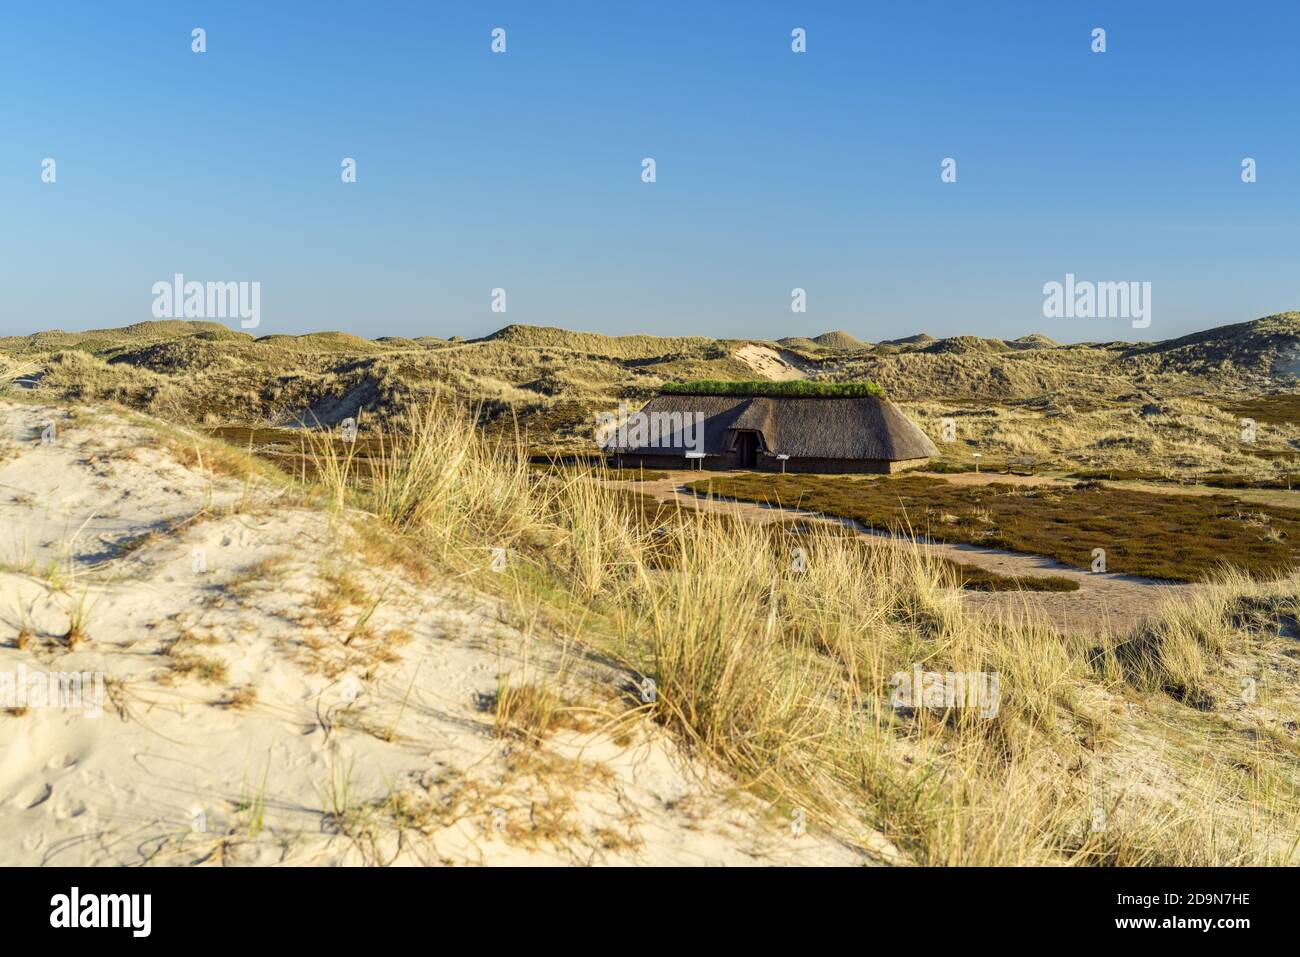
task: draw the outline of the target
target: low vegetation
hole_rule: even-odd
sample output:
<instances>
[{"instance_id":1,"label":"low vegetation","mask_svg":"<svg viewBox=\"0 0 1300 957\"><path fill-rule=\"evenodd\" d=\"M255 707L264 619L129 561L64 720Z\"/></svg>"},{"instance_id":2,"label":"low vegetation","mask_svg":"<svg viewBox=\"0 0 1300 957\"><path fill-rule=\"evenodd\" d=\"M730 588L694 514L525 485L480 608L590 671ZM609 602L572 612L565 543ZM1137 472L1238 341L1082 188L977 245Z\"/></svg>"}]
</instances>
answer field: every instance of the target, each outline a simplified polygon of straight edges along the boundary
<instances>
[{"instance_id":1,"label":"low vegetation","mask_svg":"<svg viewBox=\"0 0 1300 957\"><path fill-rule=\"evenodd\" d=\"M1228 403L1223 406L1224 410L1236 416L1252 418L1259 423L1300 425L1300 394L1288 393L1277 393Z\"/></svg>"},{"instance_id":2,"label":"low vegetation","mask_svg":"<svg viewBox=\"0 0 1300 957\"><path fill-rule=\"evenodd\" d=\"M893 533L915 533L937 541L973 544L1050 557L1079 568L1092 569L1097 549L1104 550L1107 571L1163 579L1197 581L1226 566L1267 577L1294 569L1300 537L1300 509L1271 507L1266 511L1223 495L1163 495L1086 482L1070 485L958 485L941 478L909 475L877 478L754 474L703 479L689 486L698 493L802 509L854 520L866 527Z\"/></svg>"},{"instance_id":3,"label":"low vegetation","mask_svg":"<svg viewBox=\"0 0 1300 957\"><path fill-rule=\"evenodd\" d=\"M1277 488L1300 485L1300 426L1288 423L1257 423L1253 441L1244 441L1239 418L1202 399L1172 398L1156 401L1136 393L1102 402L1075 395L1066 389L1030 401L1011 404L977 402L901 402L902 409L935 440L941 454L928 467L944 472L1005 471L1014 459L1034 459L1034 472L1077 473L1094 477L1136 478L1164 483L1204 484L1232 475L1246 487ZM945 422L951 430L951 441L944 441Z\"/></svg>"}]
</instances>

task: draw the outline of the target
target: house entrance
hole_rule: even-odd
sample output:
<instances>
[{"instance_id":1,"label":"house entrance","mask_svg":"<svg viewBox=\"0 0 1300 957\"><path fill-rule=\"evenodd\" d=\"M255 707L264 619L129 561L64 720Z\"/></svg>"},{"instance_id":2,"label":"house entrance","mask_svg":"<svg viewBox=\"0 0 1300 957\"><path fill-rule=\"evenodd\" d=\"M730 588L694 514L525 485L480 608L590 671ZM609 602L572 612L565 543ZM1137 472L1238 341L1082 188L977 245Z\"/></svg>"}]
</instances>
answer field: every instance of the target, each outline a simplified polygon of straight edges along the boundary
<instances>
[{"instance_id":1,"label":"house entrance","mask_svg":"<svg viewBox=\"0 0 1300 957\"><path fill-rule=\"evenodd\" d=\"M738 453L738 464L740 468L756 468L759 444L757 433L752 431L741 431L737 433L736 446Z\"/></svg>"}]
</instances>

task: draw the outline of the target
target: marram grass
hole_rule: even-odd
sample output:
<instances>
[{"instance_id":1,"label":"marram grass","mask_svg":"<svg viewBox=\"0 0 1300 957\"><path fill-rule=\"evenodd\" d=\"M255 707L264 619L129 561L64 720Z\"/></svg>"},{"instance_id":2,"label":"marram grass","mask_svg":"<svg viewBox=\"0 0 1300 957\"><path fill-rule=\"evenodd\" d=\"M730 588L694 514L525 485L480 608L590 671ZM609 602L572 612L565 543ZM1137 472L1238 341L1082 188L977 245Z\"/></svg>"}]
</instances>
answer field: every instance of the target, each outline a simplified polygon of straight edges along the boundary
<instances>
[{"instance_id":1,"label":"marram grass","mask_svg":"<svg viewBox=\"0 0 1300 957\"><path fill-rule=\"evenodd\" d=\"M604 693L665 727L697 758L726 770L739 785L772 801L780 813L803 808L808 822L881 859L930 865L1117 864L1213 865L1294 861L1300 824L1300 748L1284 733L1267 733L1289 696L1263 694L1243 710L1237 673L1242 666L1294 685L1298 667L1273 625L1300 603L1296 579L1262 585L1238 575L1211 585L1200 600L1172 607L1135 634L1101 639L1058 634L1015 606L999 619L968 613L952 571L917 548L871 547L816 528L799 533L648 505L644 497L609 487L584 471L538 474L518 436L489 441L474 429L472 412L435 399L391 431L383 464L362 481L356 470L335 466L314 470L334 501L361 511L425 555L440 574L492 594L525 626L623 664L628 681ZM997 674L1001 696L996 711L892 707L892 675L912 670ZM627 691L650 678L656 691L648 702Z\"/></svg>"}]
</instances>

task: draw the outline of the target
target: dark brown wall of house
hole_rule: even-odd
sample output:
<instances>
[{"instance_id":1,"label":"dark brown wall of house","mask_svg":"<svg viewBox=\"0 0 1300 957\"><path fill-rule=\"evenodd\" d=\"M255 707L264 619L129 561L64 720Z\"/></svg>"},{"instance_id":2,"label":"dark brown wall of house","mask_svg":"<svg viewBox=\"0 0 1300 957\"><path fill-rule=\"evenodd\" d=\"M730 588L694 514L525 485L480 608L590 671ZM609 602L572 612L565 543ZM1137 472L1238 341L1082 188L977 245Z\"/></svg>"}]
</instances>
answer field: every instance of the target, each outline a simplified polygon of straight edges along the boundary
<instances>
[{"instance_id":1,"label":"dark brown wall of house","mask_svg":"<svg viewBox=\"0 0 1300 957\"><path fill-rule=\"evenodd\" d=\"M688 460L681 456L644 454L614 455L614 464L618 467L632 469L696 469L700 467L698 460ZM710 456L703 460L703 467L708 470L731 470L738 467L736 454L727 453L722 455Z\"/></svg>"},{"instance_id":2,"label":"dark brown wall of house","mask_svg":"<svg viewBox=\"0 0 1300 957\"><path fill-rule=\"evenodd\" d=\"M888 460L865 460L817 459L805 458L786 462L786 472L848 473L891 474L924 465L929 459L925 458L892 461ZM781 471L780 462L770 460L760 461L759 469L765 471Z\"/></svg>"},{"instance_id":3,"label":"dark brown wall of house","mask_svg":"<svg viewBox=\"0 0 1300 957\"><path fill-rule=\"evenodd\" d=\"M855 460L803 458L790 460L785 463L785 471L791 473L860 473L887 474L894 470L890 467L895 464L885 460ZM777 460L765 458L759 461L759 471L781 472L781 463Z\"/></svg>"},{"instance_id":4,"label":"dark brown wall of house","mask_svg":"<svg viewBox=\"0 0 1300 957\"><path fill-rule=\"evenodd\" d=\"M879 460L855 460L806 458L789 460L785 464L785 471L792 473L829 473L890 474L922 465L928 460L924 458L897 461ZM615 456L615 464L622 468L673 469L698 468L697 464L680 456L640 454ZM703 459L705 470L733 470L738 468L738 455L728 453ZM781 462L769 456L760 456L755 471L782 472Z\"/></svg>"}]
</instances>

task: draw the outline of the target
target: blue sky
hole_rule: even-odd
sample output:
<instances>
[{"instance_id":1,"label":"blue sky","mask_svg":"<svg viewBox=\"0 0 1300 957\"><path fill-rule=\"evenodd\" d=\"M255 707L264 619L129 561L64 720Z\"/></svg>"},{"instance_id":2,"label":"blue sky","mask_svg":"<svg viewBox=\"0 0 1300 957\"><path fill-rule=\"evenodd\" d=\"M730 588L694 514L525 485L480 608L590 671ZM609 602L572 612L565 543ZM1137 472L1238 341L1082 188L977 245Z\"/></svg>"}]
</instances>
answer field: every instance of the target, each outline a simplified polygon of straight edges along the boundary
<instances>
[{"instance_id":1,"label":"blue sky","mask_svg":"<svg viewBox=\"0 0 1300 957\"><path fill-rule=\"evenodd\" d=\"M843 329L870 341L915 333L1016 336L1038 331L1063 341L1160 338L1300 307L1300 4L959 2L321 3L56 2L7 10L0 43L0 249L4 279L0 334L120 325L152 318L152 284L181 272L190 280L261 282L261 334L343 329L361 335L482 335L511 321L607 332L772 337ZM1137 332L1123 319L1044 319L1042 286L1070 272L1084 280L1152 282L1152 326ZM358 183L340 182L342 158L357 159ZM791 288L807 289L807 313L791 313ZM1092 28L1107 29L1107 53L1090 52ZM957 159L957 183L940 182L942 158ZM191 28L207 30L207 53L191 53ZM790 51L792 28L806 28L808 53ZM1242 157L1257 159L1258 182L1241 182ZM492 28L507 30L507 53L490 52ZM493 287L507 290L507 313L489 310ZM656 159L657 183L641 182L642 157ZM57 160L57 183L41 183L43 158Z\"/></svg>"}]
</instances>

